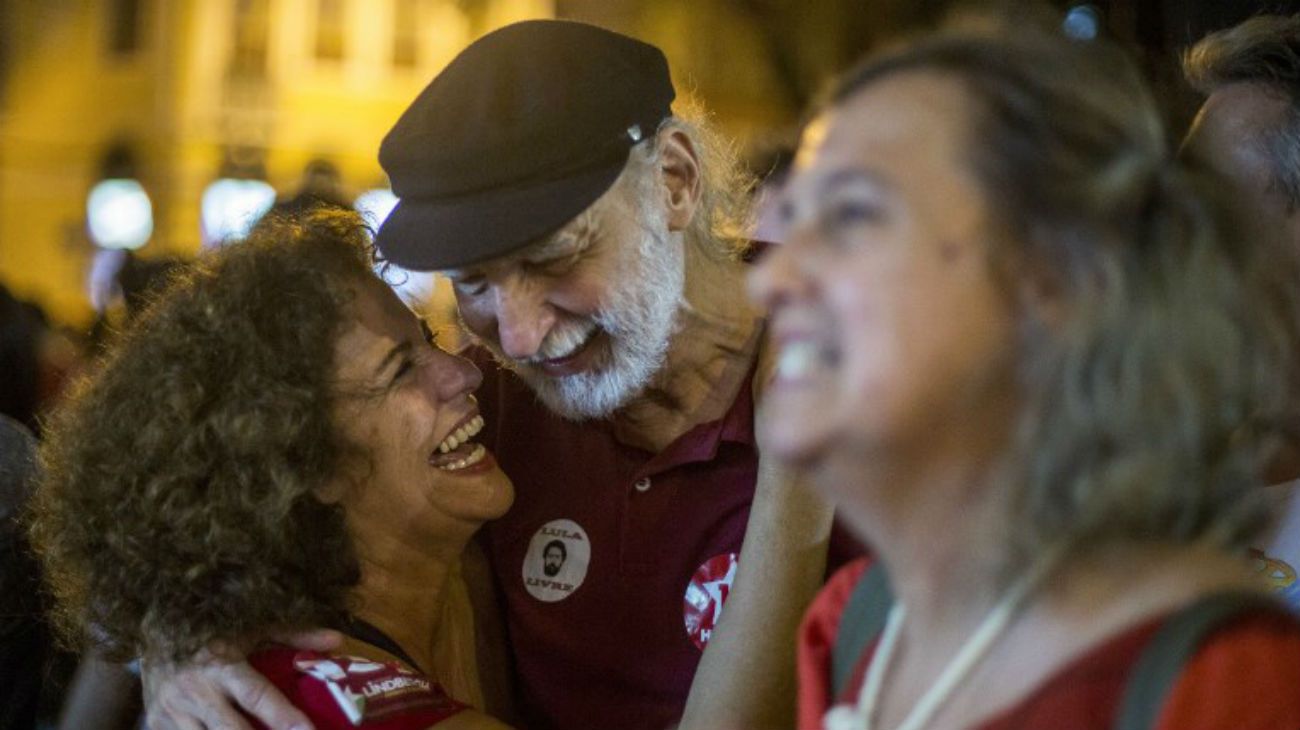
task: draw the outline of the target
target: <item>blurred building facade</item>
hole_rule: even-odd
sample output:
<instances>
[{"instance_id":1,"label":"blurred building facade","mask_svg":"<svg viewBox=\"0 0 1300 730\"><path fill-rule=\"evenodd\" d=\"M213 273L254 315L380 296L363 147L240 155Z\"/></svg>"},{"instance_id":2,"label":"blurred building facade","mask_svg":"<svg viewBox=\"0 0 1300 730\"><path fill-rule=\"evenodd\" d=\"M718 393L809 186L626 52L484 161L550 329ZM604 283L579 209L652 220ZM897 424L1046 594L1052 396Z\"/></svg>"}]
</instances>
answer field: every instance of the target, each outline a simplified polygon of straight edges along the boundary
<instances>
[{"instance_id":1,"label":"blurred building facade","mask_svg":"<svg viewBox=\"0 0 1300 730\"><path fill-rule=\"evenodd\" d=\"M199 200L206 186L221 176L260 178L289 194L313 160L327 160L354 191L385 183L375 155L383 134L435 73L474 37L509 22L554 14L552 0L4 0L0 6L0 77L0 280L18 294L39 302L60 320L81 324L92 314L85 284L94 250L86 228L86 195L102 178L137 178L152 199L154 228L144 256L196 253L201 237Z\"/></svg>"},{"instance_id":2,"label":"blurred building facade","mask_svg":"<svg viewBox=\"0 0 1300 730\"><path fill-rule=\"evenodd\" d=\"M222 175L265 179L284 195L291 195L311 162L324 160L351 194L385 183L376 159L379 140L404 108L445 63L474 38L509 22L532 17L561 17L596 23L647 40L665 49L680 96L698 98L748 155L792 143L805 111L829 78L864 52L898 35L930 25L946 14L955 0L0 0L0 281L21 296L38 301L64 322L85 323L91 312L85 284L94 248L86 232L86 197L95 183L109 176L138 178L153 201L154 231L142 256L191 255L201 246L200 198L207 185ZM1210 30L1238 21L1254 11L1295 12L1300 0L1048 0L1060 9L1089 8L1106 32L1136 50L1166 98L1176 135L1196 102L1183 91L1175 60L1181 47ZM975 5L1015 7L1033 0L986 0Z\"/></svg>"}]
</instances>

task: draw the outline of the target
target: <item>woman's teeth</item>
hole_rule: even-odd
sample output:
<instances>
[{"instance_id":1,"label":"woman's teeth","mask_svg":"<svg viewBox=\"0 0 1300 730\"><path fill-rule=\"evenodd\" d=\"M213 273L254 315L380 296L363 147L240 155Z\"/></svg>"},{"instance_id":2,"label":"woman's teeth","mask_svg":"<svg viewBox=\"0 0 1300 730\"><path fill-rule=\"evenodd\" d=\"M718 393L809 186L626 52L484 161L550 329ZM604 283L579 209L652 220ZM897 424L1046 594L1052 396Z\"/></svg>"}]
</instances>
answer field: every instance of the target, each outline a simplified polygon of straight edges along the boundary
<instances>
[{"instance_id":1,"label":"woman's teeth","mask_svg":"<svg viewBox=\"0 0 1300 730\"><path fill-rule=\"evenodd\" d=\"M436 468L448 471L457 471L474 465L482 461L487 453L485 447L480 444L475 444L473 449L467 456L445 465L441 465Z\"/></svg>"},{"instance_id":2,"label":"woman's teeth","mask_svg":"<svg viewBox=\"0 0 1300 730\"><path fill-rule=\"evenodd\" d=\"M475 435L480 432L484 425L484 421L481 415L476 415L475 417L446 437L443 442L438 445L438 452L443 454L448 453L467 441Z\"/></svg>"},{"instance_id":3,"label":"woman's teeth","mask_svg":"<svg viewBox=\"0 0 1300 730\"><path fill-rule=\"evenodd\" d=\"M783 379L798 379L809 375L813 370L820 356L819 348L814 344L807 342L790 342L782 348L776 367L777 376Z\"/></svg>"}]
</instances>

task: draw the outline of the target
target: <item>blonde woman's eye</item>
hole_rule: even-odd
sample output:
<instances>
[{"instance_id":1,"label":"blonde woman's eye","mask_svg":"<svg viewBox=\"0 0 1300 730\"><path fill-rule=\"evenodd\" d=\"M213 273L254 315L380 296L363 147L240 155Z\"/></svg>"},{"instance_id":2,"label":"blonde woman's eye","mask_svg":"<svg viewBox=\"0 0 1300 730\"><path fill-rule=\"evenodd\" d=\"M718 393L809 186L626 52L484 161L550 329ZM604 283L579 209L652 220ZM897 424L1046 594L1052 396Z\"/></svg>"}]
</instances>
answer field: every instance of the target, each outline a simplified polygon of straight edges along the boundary
<instances>
[{"instance_id":1,"label":"blonde woman's eye","mask_svg":"<svg viewBox=\"0 0 1300 730\"><path fill-rule=\"evenodd\" d=\"M825 217L832 226L844 226L877 221L883 217L883 212L878 205L865 202L854 201L841 203L831 206Z\"/></svg>"},{"instance_id":2,"label":"blonde woman's eye","mask_svg":"<svg viewBox=\"0 0 1300 730\"><path fill-rule=\"evenodd\" d=\"M818 226L825 241L837 245L845 245L860 239L854 234L865 226L875 226L885 221L886 213L882 206L864 201L844 201L831 204L822 211L818 218Z\"/></svg>"}]
</instances>

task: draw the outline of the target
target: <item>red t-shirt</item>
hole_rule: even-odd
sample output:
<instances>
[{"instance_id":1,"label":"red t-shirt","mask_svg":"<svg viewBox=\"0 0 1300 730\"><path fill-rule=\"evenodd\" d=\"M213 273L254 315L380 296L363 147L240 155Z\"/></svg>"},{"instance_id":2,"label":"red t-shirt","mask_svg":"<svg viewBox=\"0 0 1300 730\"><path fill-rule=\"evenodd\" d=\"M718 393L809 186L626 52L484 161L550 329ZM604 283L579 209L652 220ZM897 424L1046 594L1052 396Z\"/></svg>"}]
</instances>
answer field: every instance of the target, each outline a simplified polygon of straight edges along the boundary
<instances>
[{"instance_id":1,"label":"red t-shirt","mask_svg":"<svg viewBox=\"0 0 1300 730\"><path fill-rule=\"evenodd\" d=\"M757 472L751 387L747 381L723 418L696 426L656 455L618 442L607 421L569 422L549 412L520 379L500 369L482 349L468 352L485 374L477 396L486 425L480 436L515 483L516 499L508 514L486 526L486 549L502 593L518 681L519 711L529 730L606 728L661 730L679 721L697 665L730 589L749 516ZM835 567L862 553L844 532L834 533L829 563Z\"/></svg>"},{"instance_id":2,"label":"red t-shirt","mask_svg":"<svg viewBox=\"0 0 1300 730\"><path fill-rule=\"evenodd\" d=\"M318 730L350 730L359 726L370 730L424 730L464 710L466 706L450 698L436 682L395 662L381 661L301 650L277 645L256 652L249 657L250 664L270 680L293 705L305 713ZM264 725L249 716L254 727L265 730Z\"/></svg>"},{"instance_id":3,"label":"red t-shirt","mask_svg":"<svg viewBox=\"0 0 1300 730\"><path fill-rule=\"evenodd\" d=\"M1188 663L1165 703L1154 730L1300 730L1300 622L1270 613L1247 614L1212 633ZM1116 635L1061 669L1029 697L971 730L1111 730L1131 667L1164 620L1157 617ZM851 563L835 574L811 605L801 625L798 652L799 691L798 730L822 730L822 718L831 703L830 657L842 611L868 564L865 559ZM843 695L835 703L855 702L872 650L866 651Z\"/></svg>"}]
</instances>

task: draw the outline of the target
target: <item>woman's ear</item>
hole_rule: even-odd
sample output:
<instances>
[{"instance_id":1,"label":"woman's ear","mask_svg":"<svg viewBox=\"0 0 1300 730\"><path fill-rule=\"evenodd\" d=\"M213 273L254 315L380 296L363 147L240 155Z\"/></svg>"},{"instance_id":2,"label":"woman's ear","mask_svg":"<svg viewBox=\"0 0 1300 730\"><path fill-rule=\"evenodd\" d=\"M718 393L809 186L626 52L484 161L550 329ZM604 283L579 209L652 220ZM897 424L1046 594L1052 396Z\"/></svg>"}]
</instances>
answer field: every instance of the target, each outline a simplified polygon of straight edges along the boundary
<instances>
[{"instance_id":1,"label":"woman's ear","mask_svg":"<svg viewBox=\"0 0 1300 730\"><path fill-rule=\"evenodd\" d=\"M670 128L657 137L656 143L659 147L659 170L663 180L668 229L672 231L683 230L691 223L698 207L702 191L702 183L700 163L694 141L684 130Z\"/></svg>"},{"instance_id":2,"label":"woman's ear","mask_svg":"<svg viewBox=\"0 0 1300 730\"><path fill-rule=\"evenodd\" d=\"M313 489L314 496L321 502L328 505L336 504L342 500L347 491L349 480L347 476L340 474L331 479L327 482L318 486Z\"/></svg>"}]
</instances>

